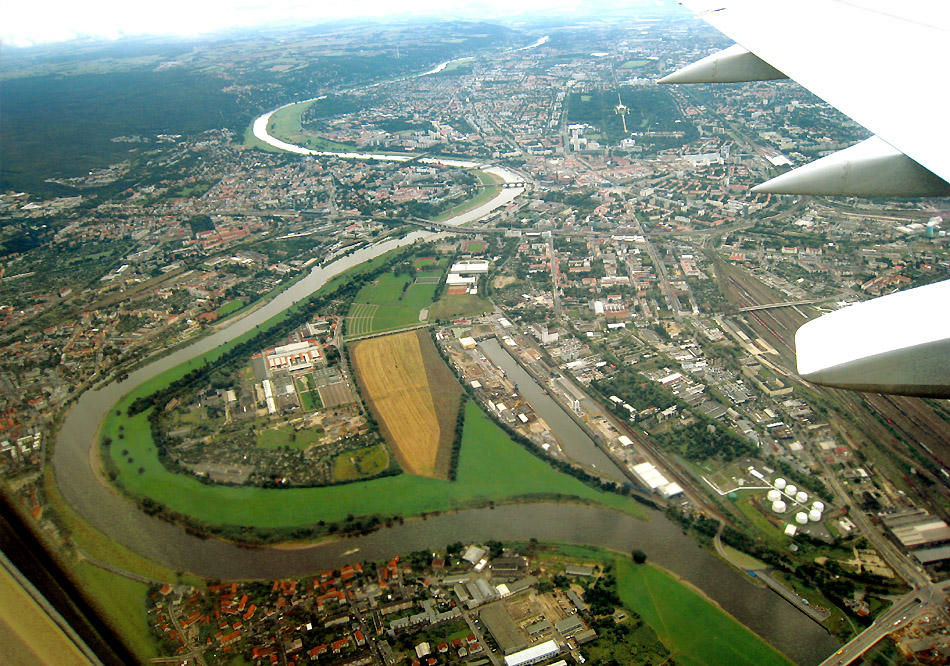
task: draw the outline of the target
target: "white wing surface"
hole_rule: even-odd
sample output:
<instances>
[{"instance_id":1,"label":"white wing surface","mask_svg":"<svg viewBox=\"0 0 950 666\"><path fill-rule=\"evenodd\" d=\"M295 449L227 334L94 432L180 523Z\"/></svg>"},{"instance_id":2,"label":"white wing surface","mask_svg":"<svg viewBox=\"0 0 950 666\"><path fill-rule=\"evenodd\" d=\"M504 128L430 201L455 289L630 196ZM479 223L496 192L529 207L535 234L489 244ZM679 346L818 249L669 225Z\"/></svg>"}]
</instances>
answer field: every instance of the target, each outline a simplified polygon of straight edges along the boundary
<instances>
[{"instance_id":1,"label":"white wing surface","mask_svg":"<svg viewBox=\"0 0 950 666\"><path fill-rule=\"evenodd\" d=\"M908 197L950 195L950 134L946 127L950 96L950 5L943 2L912 0L683 0L683 4L738 43L661 79L660 83L727 82L791 78L874 133L870 139L784 174L752 189L756 191L798 194ZM950 280L858 304L806 323L796 335L799 375L810 381L840 388L933 397L950 397Z\"/></svg>"},{"instance_id":2,"label":"white wing surface","mask_svg":"<svg viewBox=\"0 0 950 666\"><path fill-rule=\"evenodd\" d=\"M775 70L794 80L874 133L879 138L855 153L833 155L808 165L809 172L793 171L759 187L759 191L876 196L950 196L950 134L945 130L950 100L950 5L940 2L862 0L685 0L684 4L761 61L762 76L729 75L730 68L756 70L728 49L707 59L705 69L697 63L660 80L667 83L775 79ZM886 175L897 170L902 177L892 182ZM721 63L710 77L710 64L719 58Z\"/></svg>"}]
</instances>

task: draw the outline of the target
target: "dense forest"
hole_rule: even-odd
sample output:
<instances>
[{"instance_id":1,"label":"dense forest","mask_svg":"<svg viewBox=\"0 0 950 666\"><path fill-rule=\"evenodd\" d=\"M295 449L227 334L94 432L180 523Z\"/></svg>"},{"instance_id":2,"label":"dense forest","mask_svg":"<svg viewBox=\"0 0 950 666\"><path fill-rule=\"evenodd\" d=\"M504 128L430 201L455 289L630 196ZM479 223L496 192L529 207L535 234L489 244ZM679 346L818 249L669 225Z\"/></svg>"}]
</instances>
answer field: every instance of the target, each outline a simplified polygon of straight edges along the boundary
<instances>
[{"instance_id":1,"label":"dense forest","mask_svg":"<svg viewBox=\"0 0 950 666\"><path fill-rule=\"evenodd\" d=\"M442 61L497 46L523 42L525 38L507 28L483 23L447 22L424 26L349 26L352 36L338 54L314 55L306 40L337 39L319 34L326 27L298 31L297 41L286 39L286 52L282 57L295 66L280 70L273 68L273 36L258 34L185 42L156 43L133 40L86 49L79 63L86 65L67 72L57 64L65 58L54 49L31 51L7 50L1 73L3 90L0 100L0 128L3 138L3 159L0 163L0 190L21 190L48 195L76 194L74 190L44 182L48 178L74 177L122 161L152 148L148 143L115 142L113 138L140 136L153 142L157 134L193 135L211 129L229 128L239 137L257 114L281 104L358 85L418 73ZM401 57L393 57L397 42Z\"/></svg>"}]
</instances>

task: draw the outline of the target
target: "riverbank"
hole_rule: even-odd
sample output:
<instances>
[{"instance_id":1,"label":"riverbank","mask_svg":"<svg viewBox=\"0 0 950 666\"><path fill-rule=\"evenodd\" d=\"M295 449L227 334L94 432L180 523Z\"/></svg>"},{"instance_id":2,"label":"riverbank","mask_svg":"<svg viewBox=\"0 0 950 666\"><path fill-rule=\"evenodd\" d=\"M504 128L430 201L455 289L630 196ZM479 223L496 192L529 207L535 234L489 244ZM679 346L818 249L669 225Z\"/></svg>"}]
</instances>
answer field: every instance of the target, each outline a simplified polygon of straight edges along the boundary
<instances>
[{"instance_id":1,"label":"riverbank","mask_svg":"<svg viewBox=\"0 0 950 666\"><path fill-rule=\"evenodd\" d=\"M272 579L294 577L356 561L387 559L395 555L462 539L469 541L533 537L604 545L622 551L637 546L680 576L702 587L711 597L772 642L808 643L827 653L821 638L786 615L787 604L766 590L764 596L739 575L702 550L659 513L649 513L649 521L602 506L539 502L457 511L394 524L364 536L287 551L268 548L248 548L215 539L202 539L177 526L140 512L135 505L99 483L92 468L97 458L90 453L102 418L125 394L155 377L243 335L310 294L342 270L384 253L383 245L359 250L346 259L321 267L256 312L195 343L137 371L126 380L83 394L68 416L57 440L53 462L57 481L70 505L110 538L173 569L221 579ZM461 225L515 199L520 188L507 188L488 203L450 221ZM327 511L352 512L362 493L350 491L332 502L320 497L310 502L325 502ZM239 529L239 516L226 497L216 499L213 511ZM488 458L473 482L474 493L480 493L485 479L496 473L499 465ZM407 488L388 488L388 496L407 502L418 502ZM286 510L282 503L271 508L277 515ZM376 157L353 153L359 159ZM406 238L430 236L422 232ZM515 467L506 471L518 475Z\"/></svg>"}]
</instances>

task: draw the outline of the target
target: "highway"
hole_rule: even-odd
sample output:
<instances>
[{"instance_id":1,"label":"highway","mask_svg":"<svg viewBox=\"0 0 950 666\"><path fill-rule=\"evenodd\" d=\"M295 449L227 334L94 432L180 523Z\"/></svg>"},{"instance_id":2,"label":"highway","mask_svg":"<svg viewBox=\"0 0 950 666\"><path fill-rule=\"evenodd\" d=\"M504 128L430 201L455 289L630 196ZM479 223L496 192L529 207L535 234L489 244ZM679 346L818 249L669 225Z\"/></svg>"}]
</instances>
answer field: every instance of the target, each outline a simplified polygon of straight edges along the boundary
<instances>
[{"instance_id":1,"label":"highway","mask_svg":"<svg viewBox=\"0 0 950 666\"><path fill-rule=\"evenodd\" d=\"M822 662L819 666L844 666L856 660L882 638L906 623L920 612L923 606L920 601L921 593L915 590L901 598L888 610L880 615L873 624L835 653Z\"/></svg>"},{"instance_id":2,"label":"highway","mask_svg":"<svg viewBox=\"0 0 950 666\"><path fill-rule=\"evenodd\" d=\"M950 626L950 618L945 603L950 582L934 584L919 566L876 528L869 517L855 501L837 476L828 468L828 464L819 458L826 480L835 494L848 506L850 518L893 570L913 587L912 591L900 599L889 609L878 617L872 625L823 662L820 666L843 666L851 663L883 637L895 630L924 610L934 611Z\"/></svg>"}]
</instances>

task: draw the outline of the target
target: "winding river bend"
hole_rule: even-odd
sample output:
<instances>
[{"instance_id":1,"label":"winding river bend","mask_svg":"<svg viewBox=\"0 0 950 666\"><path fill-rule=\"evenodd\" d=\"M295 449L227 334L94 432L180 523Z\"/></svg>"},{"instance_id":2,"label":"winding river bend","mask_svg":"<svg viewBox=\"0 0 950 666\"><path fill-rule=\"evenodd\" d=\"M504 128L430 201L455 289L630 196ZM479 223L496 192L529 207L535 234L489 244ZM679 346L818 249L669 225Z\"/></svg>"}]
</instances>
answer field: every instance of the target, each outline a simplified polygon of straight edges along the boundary
<instances>
[{"instance_id":1,"label":"winding river bend","mask_svg":"<svg viewBox=\"0 0 950 666\"><path fill-rule=\"evenodd\" d=\"M836 648L837 643L824 630L767 589L749 584L749 579L704 550L659 512L648 511L649 520L641 520L604 508L565 504L523 504L454 512L412 521L365 536L299 548L248 548L215 539L204 539L189 534L182 528L146 515L100 478L95 436L104 416L123 395L149 379L246 332L314 292L335 275L398 247L432 236L424 231L361 249L326 266L319 267L258 310L215 333L131 373L126 380L84 393L68 414L56 440L53 463L56 481L66 501L85 519L109 537L148 558L173 568L216 579L273 579L298 576L356 561L377 560L414 550L441 547L456 540L527 539L574 542L628 551L640 547L655 561L696 586L742 622L800 664L815 664ZM482 217L500 206L509 204L522 190L508 187L487 203L447 222L456 225ZM495 166L490 170L510 182L522 181L522 176Z\"/></svg>"}]
</instances>

